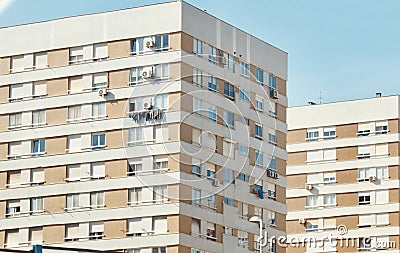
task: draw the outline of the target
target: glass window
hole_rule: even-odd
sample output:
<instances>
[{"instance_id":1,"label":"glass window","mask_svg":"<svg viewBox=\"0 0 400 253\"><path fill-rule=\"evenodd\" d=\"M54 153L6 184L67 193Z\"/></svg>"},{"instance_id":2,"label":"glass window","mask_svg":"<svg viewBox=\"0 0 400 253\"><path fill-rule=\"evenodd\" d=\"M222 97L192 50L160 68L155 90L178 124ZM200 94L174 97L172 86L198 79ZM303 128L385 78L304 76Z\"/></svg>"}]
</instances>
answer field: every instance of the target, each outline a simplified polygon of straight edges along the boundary
<instances>
[{"instance_id":1,"label":"glass window","mask_svg":"<svg viewBox=\"0 0 400 253\"><path fill-rule=\"evenodd\" d=\"M193 83L196 84L200 85L201 87L203 84L203 74L202 70L195 68L193 68Z\"/></svg>"},{"instance_id":2,"label":"glass window","mask_svg":"<svg viewBox=\"0 0 400 253\"><path fill-rule=\"evenodd\" d=\"M239 61L240 74L243 76L248 78L249 77L250 69L249 64L245 63L246 62Z\"/></svg>"},{"instance_id":3,"label":"glass window","mask_svg":"<svg viewBox=\"0 0 400 253\"><path fill-rule=\"evenodd\" d=\"M43 156L45 153L45 140L43 139L39 139L41 140L34 140L32 144L32 156Z\"/></svg>"},{"instance_id":4,"label":"glass window","mask_svg":"<svg viewBox=\"0 0 400 253\"><path fill-rule=\"evenodd\" d=\"M195 39L193 39L193 53L196 54L196 55L201 57L203 53L203 42L199 40Z\"/></svg>"},{"instance_id":5,"label":"glass window","mask_svg":"<svg viewBox=\"0 0 400 253\"><path fill-rule=\"evenodd\" d=\"M68 120L80 120L82 117L81 108L83 107L80 105L74 105L76 106L72 106L68 107Z\"/></svg>"},{"instance_id":6,"label":"glass window","mask_svg":"<svg viewBox=\"0 0 400 253\"><path fill-rule=\"evenodd\" d=\"M264 71L258 68L256 70L256 81L260 83L260 84L264 84Z\"/></svg>"},{"instance_id":7,"label":"glass window","mask_svg":"<svg viewBox=\"0 0 400 253\"><path fill-rule=\"evenodd\" d=\"M105 147L105 134L103 133L101 134L93 134L92 137L92 149L96 150L97 149L101 149Z\"/></svg>"},{"instance_id":8,"label":"glass window","mask_svg":"<svg viewBox=\"0 0 400 253\"><path fill-rule=\"evenodd\" d=\"M256 151L255 154L255 165L258 167L263 167L264 165L264 158L263 153Z\"/></svg>"},{"instance_id":9,"label":"glass window","mask_svg":"<svg viewBox=\"0 0 400 253\"><path fill-rule=\"evenodd\" d=\"M39 213L44 211L43 198L31 198L30 201L30 212L33 213Z\"/></svg>"},{"instance_id":10,"label":"glass window","mask_svg":"<svg viewBox=\"0 0 400 253\"><path fill-rule=\"evenodd\" d=\"M197 205L201 205L201 190L193 189L192 190L192 204Z\"/></svg>"},{"instance_id":11,"label":"glass window","mask_svg":"<svg viewBox=\"0 0 400 253\"><path fill-rule=\"evenodd\" d=\"M306 203L306 209L314 209L318 207L318 196L307 196Z\"/></svg>"},{"instance_id":12,"label":"glass window","mask_svg":"<svg viewBox=\"0 0 400 253\"><path fill-rule=\"evenodd\" d=\"M336 194L326 194L328 195L324 195L324 206L327 207L332 207L336 206Z\"/></svg>"},{"instance_id":13,"label":"glass window","mask_svg":"<svg viewBox=\"0 0 400 253\"><path fill-rule=\"evenodd\" d=\"M16 113L12 114L9 114L9 128L14 128L22 126L22 113Z\"/></svg>"},{"instance_id":14,"label":"glass window","mask_svg":"<svg viewBox=\"0 0 400 253\"><path fill-rule=\"evenodd\" d=\"M224 95L228 97L228 98L235 99L235 94L234 85L233 85L228 82L224 82Z\"/></svg>"},{"instance_id":15,"label":"glass window","mask_svg":"<svg viewBox=\"0 0 400 253\"><path fill-rule=\"evenodd\" d=\"M234 206L234 200L229 198L224 197L223 199L223 203L230 206Z\"/></svg>"},{"instance_id":16,"label":"glass window","mask_svg":"<svg viewBox=\"0 0 400 253\"><path fill-rule=\"evenodd\" d=\"M261 97L257 97L256 99L256 103L255 106L256 110L261 111L263 111L263 99Z\"/></svg>"},{"instance_id":17,"label":"glass window","mask_svg":"<svg viewBox=\"0 0 400 253\"><path fill-rule=\"evenodd\" d=\"M93 192L91 193L90 194L90 204L91 208L95 208L104 207L104 192Z\"/></svg>"},{"instance_id":18,"label":"glass window","mask_svg":"<svg viewBox=\"0 0 400 253\"><path fill-rule=\"evenodd\" d=\"M96 103L92 104L92 117L95 118L105 117L106 115L106 103L104 102L99 102L101 103Z\"/></svg>"},{"instance_id":19,"label":"glass window","mask_svg":"<svg viewBox=\"0 0 400 253\"><path fill-rule=\"evenodd\" d=\"M214 77L210 76L209 78L208 85L209 90L213 91L217 91L217 79Z\"/></svg>"},{"instance_id":20,"label":"glass window","mask_svg":"<svg viewBox=\"0 0 400 253\"><path fill-rule=\"evenodd\" d=\"M262 139L263 135L263 130L261 125L256 124L255 127L255 137L259 139Z\"/></svg>"},{"instance_id":21,"label":"glass window","mask_svg":"<svg viewBox=\"0 0 400 253\"><path fill-rule=\"evenodd\" d=\"M240 88L239 91L239 98L245 101L246 102L250 102L250 95L249 91L245 90Z\"/></svg>"},{"instance_id":22,"label":"glass window","mask_svg":"<svg viewBox=\"0 0 400 253\"><path fill-rule=\"evenodd\" d=\"M128 204L131 205L138 205L142 203L142 188L131 188L133 189L129 189L128 194Z\"/></svg>"},{"instance_id":23,"label":"glass window","mask_svg":"<svg viewBox=\"0 0 400 253\"><path fill-rule=\"evenodd\" d=\"M163 64L159 64L155 65L154 78L157 79L165 79L169 77L169 64L167 63Z\"/></svg>"},{"instance_id":24,"label":"glass window","mask_svg":"<svg viewBox=\"0 0 400 253\"><path fill-rule=\"evenodd\" d=\"M229 127L230 128L234 128L234 114L230 112L226 111L224 111L224 120L225 126Z\"/></svg>"},{"instance_id":25,"label":"glass window","mask_svg":"<svg viewBox=\"0 0 400 253\"><path fill-rule=\"evenodd\" d=\"M215 47L211 46L209 46L209 61L215 64L217 64L217 49Z\"/></svg>"},{"instance_id":26,"label":"glass window","mask_svg":"<svg viewBox=\"0 0 400 253\"><path fill-rule=\"evenodd\" d=\"M234 177L234 173L231 169L225 168L222 169L223 174L222 175L222 179L224 183L230 183L235 181Z\"/></svg>"},{"instance_id":27,"label":"glass window","mask_svg":"<svg viewBox=\"0 0 400 253\"><path fill-rule=\"evenodd\" d=\"M144 38L136 38L131 41L131 54L134 55L143 54L144 52Z\"/></svg>"},{"instance_id":28,"label":"glass window","mask_svg":"<svg viewBox=\"0 0 400 253\"><path fill-rule=\"evenodd\" d=\"M168 107L168 94L159 94L158 96L157 94L154 100L154 107L157 109L167 109Z\"/></svg>"},{"instance_id":29,"label":"glass window","mask_svg":"<svg viewBox=\"0 0 400 253\"><path fill-rule=\"evenodd\" d=\"M228 69L234 72L235 72L235 60L233 55L228 55Z\"/></svg>"},{"instance_id":30,"label":"glass window","mask_svg":"<svg viewBox=\"0 0 400 253\"><path fill-rule=\"evenodd\" d=\"M246 181L244 182L249 182L249 176L242 173L239 173L237 178L239 179L237 180Z\"/></svg>"},{"instance_id":31,"label":"glass window","mask_svg":"<svg viewBox=\"0 0 400 253\"><path fill-rule=\"evenodd\" d=\"M33 126L44 125L46 123L45 114L45 110L37 110L32 112L32 124Z\"/></svg>"},{"instance_id":32,"label":"glass window","mask_svg":"<svg viewBox=\"0 0 400 253\"><path fill-rule=\"evenodd\" d=\"M208 119L214 122L218 121L217 120L216 107L212 105L211 104L208 108Z\"/></svg>"},{"instance_id":33,"label":"glass window","mask_svg":"<svg viewBox=\"0 0 400 253\"><path fill-rule=\"evenodd\" d=\"M239 144L238 147L239 154L244 156L249 157L249 147L245 146L241 144Z\"/></svg>"},{"instance_id":34,"label":"glass window","mask_svg":"<svg viewBox=\"0 0 400 253\"><path fill-rule=\"evenodd\" d=\"M276 89L276 77L271 74L269 76L269 87L275 89Z\"/></svg>"},{"instance_id":35,"label":"glass window","mask_svg":"<svg viewBox=\"0 0 400 253\"><path fill-rule=\"evenodd\" d=\"M169 49L169 34L164 34L160 35L156 35L154 39L155 43L155 51L159 52L164 51L168 51Z\"/></svg>"},{"instance_id":36,"label":"glass window","mask_svg":"<svg viewBox=\"0 0 400 253\"><path fill-rule=\"evenodd\" d=\"M359 205L368 205L372 202L371 201L370 193L359 193Z\"/></svg>"},{"instance_id":37,"label":"glass window","mask_svg":"<svg viewBox=\"0 0 400 253\"><path fill-rule=\"evenodd\" d=\"M142 77L143 68L141 67L134 67L136 68L131 68L130 73L130 79L129 84L132 86L143 83L143 75Z\"/></svg>"}]
</instances>

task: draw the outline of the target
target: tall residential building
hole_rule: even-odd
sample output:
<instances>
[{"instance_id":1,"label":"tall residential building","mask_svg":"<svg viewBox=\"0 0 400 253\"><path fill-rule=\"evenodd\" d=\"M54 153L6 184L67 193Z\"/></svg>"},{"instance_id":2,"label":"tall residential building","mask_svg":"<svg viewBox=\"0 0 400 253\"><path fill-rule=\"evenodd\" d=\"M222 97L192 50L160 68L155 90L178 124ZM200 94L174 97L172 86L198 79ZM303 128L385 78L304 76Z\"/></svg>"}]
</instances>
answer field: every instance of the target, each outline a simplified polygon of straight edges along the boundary
<instances>
[{"instance_id":1,"label":"tall residential building","mask_svg":"<svg viewBox=\"0 0 400 253\"><path fill-rule=\"evenodd\" d=\"M317 247L312 243L306 244L306 247L293 248L287 252L353 252L364 251L399 252L399 138L400 96L381 97L377 92L377 97L350 101L295 107L288 109L288 165L287 172L288 178L287 201L288 208L287 223L287 232L289 237L296 238L314 237L320 241ZM327 242L327 234L332 234L337 241ZM346 238L350 238L347 247Z\"/></svg>"},{"instance_id":2,"label":"tall residential building","mask_svg":"<svg viewBox=\"0 0 400 253\"><path fill-rule=\"evenodd\" d=\"M287 53L280 50L213 16L182 1L173 2L10 27L0 29L0 170L0 247L25 249L34 244L146 253L254 252L258 239L258 224L249 222L251 216L261 216L269 236L285 235L286 205L286 106ZM271 241L263 250L277 253L286 251Z\"/></svg>"}]
</instances>

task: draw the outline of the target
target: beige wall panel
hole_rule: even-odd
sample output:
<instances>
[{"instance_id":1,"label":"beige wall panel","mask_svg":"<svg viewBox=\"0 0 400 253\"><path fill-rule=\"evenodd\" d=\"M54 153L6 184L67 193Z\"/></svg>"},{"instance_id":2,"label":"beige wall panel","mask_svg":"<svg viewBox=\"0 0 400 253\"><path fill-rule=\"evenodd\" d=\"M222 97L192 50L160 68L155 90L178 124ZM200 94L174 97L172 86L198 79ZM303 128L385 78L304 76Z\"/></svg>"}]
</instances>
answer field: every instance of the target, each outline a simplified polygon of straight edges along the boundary
<instances>
[{"instance_id":1,"label":"beige wall panel","mask_svg":"<svg viewBox=\"0 0 400 253\"><path fill-rule=\"evenodd\" d=\"M6 115L1 115L0 118L0 132L3 132L8 131L9 119L9 115L5 114Z\"/></svg>"},{"instance_id":2,"label":"beige wall panel","mask_svg":"<svg viewBox=\"0 0 400 253\"><path fill-rule=\"evenodd\" d=\"M128 191L125 189L121 189L123 190L106 191L105 194L105 204L106 208L112 208L125 207L127 206L128 198Z\"/></svg>"},{"instance_id":3,"label":"beige wall panel","mask_svg":"<svg viewBox=\"0 0 400 253\"><path fill-rule=\"evenodd\" d=\"M286 150L286 138L287 138L285 133L278 131L276 131L275 134L276 134L277 146L281 148L282 149Z\"/></svg>"},{"instance_id":4,"label":"beige wall panel","mask_svg":"<svg viewBox=\"0 0 400 253\"><path fill-rule=\"evenodd\" d=\"M5 86L1 86L0 89L0 103L8 103L9 101L9 85Z\"/></svg>"},{"instance_id":5,"label":"beige wall panel","mask_svg":"<svg viewBox=\"0 0 400 253\"><path fill-rule=\"evenodd\" d=\"M306 197L302 197L298 198L291 198L286 200L288 211L296 211L305 210L306 202Z\"/></svg>"},{"instance_id":6,"label":"beige wall panel","mask_svg":"<svg viewBox=\"0 0 400 253\"><path fill-rule=\"evenodd\" d=\"M125 70L121 70L113 71L109 72L109 77L108 75L109 83L109 88L112 89L116 88L127 87L129 86L130 70L128 69L123 69Z\"/></svg>"},{"instance_id":7,"label":"beige wall panel","mask_svg":"<svg viewBox=\"0 0 400 253\"><path fill-rule=\"evenodd\" d=\"M66 206L66 196L64 195L60 195L62 196L53 196L45 197L44 200L44 207L45 211L51 214L56 213L63 213Z\"/></svg>"},{"instance_id":8,"label":"beige wall panel","mask_svg":"<svg viewBox=\"0 0 400 253\"><path fill-rule=\"evenodd\" d=\"M287 94L286 81L278 77L276 79L276 86L279 94L282 94L284 96L288 95Z\"/></svg>"},{"instance_id":9,"label":"beige wall panel","mask_svg":"<svg viewBox=\"0 0 400 253\"><path fill-rule=\"evenodd\" d=\"M6 188L7 180L7 172L1 172L0 175L0 189L4 189Z\"/></svg>"},{"instance_id":10,"label":"beige wall panel","mask_svg":"<svg viewBox=\"0 0 400 253\"><path fill-rule=\"evenodd\" d=\"M400 215L399 213L389 213L389 225L392 226L398 226L396 227L400 226L400 219L399 215Z\"/></svg>"},{"instance_id":11,"label":"beige wall panel","mask_svg":"<svg viewBox=\"0 0 400 253\"><path fill-rule=\"evenodd\" d=\"M398 189L390 189L389 192L389 203L400 203L400 199L399 196L400 190Z\"/></svg>"},{"instance_id":12,"label":"beige wall panel","mask_svg":"<svg viewBox=\"0 0 400 253\"><path fill-rule=\"evenodd\" d=\"M66 166L56 166L58 167L45 168L44 172L45 182L47 184L51 184L66 183L65 178L66 180Z\"/></svg>"},{"instance_id":13,"label":"beige wall panel","mask_svg":"<svg viewBox=\"0 0 400 253\"><path fill-rule=\"evenodd\" d=\"M357 134L358 124L348 124L346 125L340 125L336 126L336 132L337 138L353 138L357 137Z\"/></svg>"},{"instance_id":14,"label":"beige wall panel","mask_svg":"<svg viewBox=\"0 0 400 253\"><path fill-rule=\"evenodd\" d=\"M54 125L66 124L67 123L68 113L68 109L67 107L64 107L60 108L46 109L46 121L47 125L51 126Z\"/></svg>"},{"instance_id":15,"label":"beige wall panel","mask_svg":"<svg viewBox=\"0 0 400 253\"><path fill-rule=\"evenodd\" d=\"M106 134L106 141L107 149L118 148L124 147L125 145L124 141L123 140L123 132L120 130L114 130L110 131L107 131Z\"/></svg>"},{"instance_id":16,"label":"beige wall panel","mask_svg":"<svg viewBox=\"0 0 400 253\"><path fill-rule=\"evenodd\" d=\"M177 92L179 93L171 93L168 95L168 99L169 103L168 107L170 111L176 111L181 109L181 93Z\"/></svg>"},{"instance_id":17,"label":"beige wall panel","mask_svg":"<svg viewBox=\"0 0 400 253\"><path fill-rule=\"evenodd\" d=\"M399 179L400 177L399 178L400 172L399 174L400 167L398 166L389 166L389 178L395 180L395 179Z\"/></svg>"},{"instance_id":18,"label":"beige wall panel","mask_svg":"<svg viewBox=\"0 0 400 253\"><path fill-rule=\"evenodd\" d=\"M7 160L8 152L8 143L4 143L0 144L0 160Z\"/></svg>"},{"instance_id":19,"label":"beige wall panel","mask_svg":"<svg viewBox=\"0 0 400 253\"><path fill-rule=\"evenodd\" d=\"M299 175L292 175L287 177L287 186L289 189L300 188L304 188L307 181L307 176L306 174L303 174Z\"/></svg>"},{"instance_id":20,"label":"beige wall panel","mask_svg":"<svg viewBox=\"0 0 400 253\"><path fill-rule=\"evenodd\" d=\"M349 230L358 229L358 216L356 215L352 215L354 216L342 216L336 217L336 225L337 227L340 225L345 225Z\"/></svg>"},{"instance_id":21,"label":"beige wall panel","mask_svg":"<svg viewBox=\"0 0 400 253\"><path fill-rule=\"evenodd\" d=\"M50 226L44 226L43 229L43 238L44 244L48 244L63 243L66 235L65 234L65 226L63 225L52 225Z\"/></svg>"},{"instance_id":22,"label":"beige wall panel","mask_svg":"<svg viewBox=\"0 0 400 253\"><path fill-rule=\"evenodd\" d=\"M180 131L179 133L179 124L168 124L168 136L170 141L178 141L180 136L179 135Z\"/></svg>"},{"instance_id":23,"label":"beige wall panel","mask_svg":"<svg viewBox=\"0 0 400 253\"><path fill-rule=\"evenodd\" d=\"M254 242L254 234L249 233L248 235L249 249L250 251L254 251L254 243L252 243L250 242Z\"/></svg>"},{"instance_id":24,"label":"beige wall panel","mask_svg":"<svg viewBox=\"0 0 400 253\"><path fill-rule=\"evenodd\" d=\"M187 204L191 204L191 200L192 196L191 197L192 190L193 189L189 186L181 184L180 186L179 184L179 201Z\"/></svg>"},{"instance_id":25,"label":"beige wall panel","mask_svg":"<svg viewBox=\"0 0 400 253\"><path fill-rule=\"evenodd\" d=\"M278 158L276 158L277 166L277 170L278 174L282 176L286 176L286 161L282 159Z\"/></svg>"},{"instance_id":26,"label":"beige wall panel","mask_svg":"<svg viewBox=\"0 0 400 253\"><path fill-rule=\"evenodd\" d=\"M181 64L183 63L177 62L173 63L170 63L169 68L169 75L172 80L177 80L181 78Z\"/></svg>"},{"instance_id":27,"label":"beige wall panel","mask_svg":"<svg viewBox=\"0 0 400 253\"><path fill-rule=\"evenodd\" d=\"M189 53L192 53L193 49L193 37L185 33L181 33L181 48L184 52L185 51Z\"/></svg>"},{"instance_id":28,"label":"beige wall panel","mask_svg":"<svg viewBox=\"0 0 400 253\"><path fill-rule=\"evenodd\" d=\"M216 242L218 243L222 243L223 241L223 226L219 224L216 224L216 238L217 238Z\"/></svg>"},{"instance_id":29,"label":"beige wall panel","mask_svg":"<svg viewBox=\"0 0 400 253\"><path fill-rule=\"evenodd\" d=\"M69 83L68 78L59 78L61 79L56 79L48 80L46 89L48 96L54 96L67 95L68 93L68 89Z\"/></svg>"},{"instance_id":30,"label":"beige wall panel","mask_svg":"<svg viewBox=\"0 0 400 253\"><path fill-rule=\"evenodd\" d=\"M181 154L175 154L173 155L169 155L168 160L168 165L171 172L175 172L179 171L189 173L191 173L191 166L192 162L191 161L191 157L187 155Z\"/></svg>"},{"instance_id":31,"label":"beige wall panel","mask_svg":"<svg viewBox=\"0 0 400 253\"><path fill-rule=\"evenodd\" d=\"M359 205L358 204L358 193L342 193L340 194L336 194L337 203L338 207L353 206Z\"/></svg>"},{"instance_id":32,"label":"beige wall panel","mask_svg":"<svg viewBox=\"0 0 400 253\"><path fill-rule=\"evenodd\" d=\"M277 119L285 123L287 122L286 119L286 112L287 108L284 106L278 103L276 103L276 109Z\"/></svg>"},{"instance_id":33,"label":"beige wall panel","mask_svg":"<svg viewBox=\"0 0 400 253\"><path fill-rule=\"evenodd\" d=\"M115 178L126 177L127 175L127 169L128 163L127 165L127 160L114 160L112 161L106 161L105 164L105 171L106 177L111 178Z\"/></svg>"},{"instance_id":34,"label":"beige wall panel","mask_svg":"<svg viewBox=\"0 0 400 253\"><path fill-rule=\"evenodd\" d=\"M285 231L289 234L298 234L305 233L305 225L301 224L300 224L298 220L290 220L292 221L287 221L287 231Z\"/></svg>"},{"instance_id":35,"label":"beige wall panel","mask_svg":"<svg viewBox=\"0 0 400 253\"><path fill-rule=\"evenodd\" d=\"M114 59L119 58L126 57L130 56L131 48L131 40L123 40L121 41L109 42L108 45L108 49L109 59Z\"/></svg>"},{"instance_id":36,"label":"beige wall panel","mask_svg":"<svg viewBox=\"0 0 400 253\"><path fill-rule=\"evenodd\" d=\"M284 187L277 185L276 186L276 197L278 202L285 204L286 202L286 189Z\"/></svg>"},{"instance_id":37,"label":"beige wall panel","mask_svg":"<svg viewBox=\"0 0 400 253\"><path fill-rule=\"evenodd\" d=\"M167 186L169 200L172 202L178 202L179 200L179 185L168 185L168 188Z\"/></svg>"},{"instance_id":38,"label":"beige wall panel","mask_svg":"<svg viewBox=\"0 0 400 253\"><path fill-rule=\"evenodd\" d=\"M399 119L391 119L393 120L389 120L388 123L389 132L392 133L398 133L400 132L399 123Z\"/></svg>"},{"instance_id":39,"label":"beige wall panel","mask_svg":"<svg viewBox=\"0 0 400 253\"><path fill-rule=\"evenodd\" d=\"M299 129L297 130L290 130L287 135L287 142L288 144L301 143L305 142L305 139L307 134L307 130L305 129Z\"/></svg>"},{"instance_id":40,"label":"beige wall panel","mask_svg":"<svg viewBox=\"0 0 400 253\"><path fill-rule=\"evenodd\" d=\"M5 240L5 231L3 230L4 231L0 231L0 248L4 248Z\"/></svg>"},{"instance_id":41,"label":"beige wall panel","mask_svg":"<svg viewBox=\"0 0 400 253\"><path fill-rule=\"evenodd\" d=\"M216 153L221 154L219 155L223 155L223 137L219 136L216 136Z\"/></svg>"},{"instance_id":42,"label":"beige wall panel","mask_svg":"<svg viewBox=\"0 0 400 253\"><path fill-rule=\"evenodd\" d=\"M390 248L392 250L400 249L400 236L398 235L391 235L393 236L389 236L389 241L393 243L394 241L394 245L391 245Z\"/></svg>"},{"instance_id":43,"label":"beige wall panel","mask_svg":"<svg viewBox=\"0 0 400 253\"><path fill-rule=\"evenodd\" d=\"M122 118L126 116L126 112L129 110L128 105L128 100L112 100L114 101L107 102L106 105L106 113L109 119L120 118Z\"/></svg>"},{"instance_id":44,"label":"beige wall panel","mask_svg":"<svg viewBox=\"0 0 400 253\"><path fill-rule=\"evenodd\" d=\"M169 215L171 216L167 216L167 231L170 233L179 233L179 216L177 215Z\"/></svg>"},{"instance_id":45,"label":"beige wall panel","mask_svg":"<svg viewBox=\"0 0 400 253\"><path fill-rule=\"evenodd\" d=\"M188 216L183 215L179 215L179 229L180 233L182 233L190 235L191 233L191 226L192 218Z\"/></svg>"},{"instance_id":46,"label":"beige wall panel","mask_svg":"<svg viewBox=\"0 0 400 253\"><path fill-rule=\"evenodd\" d=\"M104 234L107 239L116 238L121 238L125 237L126 231L126 220L116 220L112 221L105 221L104 224Z\"/></svg>"},{"instance_id":47,"label":"beige wall panel","mask_svg":"<svg viewBox=\"0 0 400 253\"><path fill-rule=\"evenodd\" d=\"M193 112L193 97L190 95L185 93L181 93L180 103L181 109L187 112Z\"/></svg>"},{"instance_id":48,"label":"beige wall panel","mask_svg":"<svg viewBox=\"0 0 400 253\"><path fill-rule=\"evenodd\" d=\"M7 210L7 202L5 201L0 201L0 218L5 218Z\"/></svg>"},{"instance_id":49,"label":"beige wall panel","mask_svg":"<svg viewBox=\"0 0 400 253\"><path fill-rule=\"evenodd\" d=\"M223 197L219 195L217 195L216 198L216 208L217 213L223 213ZM254 207L253 209L253 215L254 213ZM249 207L249 211L250 213L250 209Z\"/></svg>"},{"instance_id":50,"label":"beige wall panel","mask_svg":"<svg viewBox=\"0 0 400 253\"><path fill-rule=\"evenodd\" d=\"M46 140L46 149L47 155L51 155L64 154L66 153L67 142L67 138L65 135L64 137L48 138Z\"/></svg>"},{"instance_id":51,"label":"beige wall panel","mask_svg":"<svg viewBox=\"0 0 400 253\"><path fill-rule=\"evenodd\" d=\"M192 143L192 129L193 127L183 123L181 124L180 125L179 131L180 135L180 140L186 142L190 144Z\"/></svg>"},{"instance_id":52,"label":"beige wall panel","mask_svg":"<svg viewBox=\"0 0 400 253\"><path fill-rule=\"evenodd\" d=\"M287 166L293 166L304 165L306 164L307 154L306 152L297 152L295 153L289 153L288 156Z\"/></svg>"},{"instance_id":53,"label":"beige wall panel","mask_svg":"<svg viewBox=\"0 0 400 253\"><path fill-rule=\"evenodd\" d=\"M179 50L181 49L182 41L182 33L171 33L169 37L170 42L169 42L171 50Z\"/></svg>"},{"instance_id":54,"label":"beige wall panel","mask_svg":"<svg viewBox=\"0 0 400 253\"><path fill-rule=\"evenodd\" d=\"M277 229L282 231L286 231L286 215L280 213L276 213L276 225L277 225L276 227Z\"/></svg>"},{"instance_id":55,"label":"beige wall panel","mask_svg":"<svg viewBox=\"0 0 400 253\"><path fill-rule=\"evenodd\" d=\"M358 171L357 169L350 169L352 170L337 171L336 174L336 179L338 184L348 184L357 183Z\"/></svg>"},{"instance_id":56,"label":"beige wall panel","mask_svg":"<svg viewBox=\"0 0 400 253\"><path fill-rule=\"evenodd\" d=\"M389 155L393 157L399 156L399 142L394 142L396 143L389 143L388 146Z\"/></svg>"},{"instance_id":57,"label":"beige wall panel","mask_svg":"<svg viewBox=\"0 0 400 253\"><path fill-rule=\"evenodd\" d=\"M10 73L11 63L11 58L9 57L2 57L4 58L0 58L0 75L8 74Z\"/></svg>"},{"instance_id":58,"label":"beige wall panel","mask_svg":"<svg viewBox=\"0 0 400 253\"><path fill-rule=\"evenodd\" d=\"M358 147L342 147L336 149L337 161L348 161L357 159L358 151Z\"/></svg>"},{"instance_id":59,"label":"beige wall panel","mask_svg":"<svg viewBox=\"0 0 400 253\"><path fill-rule=\"evenodd\" d=\"M191 252L191 248L186 246L182 246L180 245L178 246L171 246L167 247L167 253L189 253Z\"/></svg>"},{"instance_id":60,"label":"beige wall panel","mask_svg":"<svg viewBox=\"0 0 400 253\"><path fill-rule=\"evenodd\" d=\"M69 50L68 48L66 49L61 49L50 51L47 53L48 57L48 64L50 68L58 67L63 66L69 65Z\"/></svg>"},{"instance_id":61,"label":"beige wall panel","mask_svg":"<svg viewBox=\"0 0 400 253\"><path fill-rule=\"evenodd\" d=\"M289 245L289 246L286 250L284 249L280 249L283 251L278 253L286 253L284 252L291 253L302 253L306 252L306 248L303 246L296 247L294 246ZM278 248L277 249L278 251Z\"/></svg>"}]
</instances>

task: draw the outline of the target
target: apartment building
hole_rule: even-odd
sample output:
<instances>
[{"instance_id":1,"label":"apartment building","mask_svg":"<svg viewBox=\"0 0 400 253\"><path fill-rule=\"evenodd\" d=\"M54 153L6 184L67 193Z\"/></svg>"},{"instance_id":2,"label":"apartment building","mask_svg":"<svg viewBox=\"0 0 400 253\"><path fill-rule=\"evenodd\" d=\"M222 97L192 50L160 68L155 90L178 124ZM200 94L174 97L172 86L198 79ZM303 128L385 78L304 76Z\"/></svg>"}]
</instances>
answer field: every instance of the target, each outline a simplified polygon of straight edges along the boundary
<instances>
[{"instance_id":1,"label":"apartment building","mask_svg":"<svg viewBox=\"0 0 400 253\"><path fill-rule=\"evenodd\" d=\"M269 236L285 236L286 204L286 106L287 53L280 50L213 16L182 1L176 1L141 7L1 28L0 71L0 248L27 249L36 244L136 253L157 253L254 252L258 246L259 225L248 220L253 216L261 216ZM286 251L270 239L264 251L280 253Z\"/></svg>"},{"instance_id":2,"label":"apartment building","mask_svg":"<svg viewBox=\"0 0 400 253\"><path fill-rule=\"evenodd\" d=\"M290 238L314 237L320 242L317 247L311 242L304 247L292 248L288 252L355 252L364 251L399 252L399 113L400 100L398 96L381 97L379 92L376 97L372 98L323 104L295 107L288 109L288 165L287 170L288 178L287 201L288 208L287 223L287 233ZM337 243L327 243L329 233L338 238ZM340 243L340 238L351 238L348 247L343 240L343 247Z\"/></svg>"}]
</instances>

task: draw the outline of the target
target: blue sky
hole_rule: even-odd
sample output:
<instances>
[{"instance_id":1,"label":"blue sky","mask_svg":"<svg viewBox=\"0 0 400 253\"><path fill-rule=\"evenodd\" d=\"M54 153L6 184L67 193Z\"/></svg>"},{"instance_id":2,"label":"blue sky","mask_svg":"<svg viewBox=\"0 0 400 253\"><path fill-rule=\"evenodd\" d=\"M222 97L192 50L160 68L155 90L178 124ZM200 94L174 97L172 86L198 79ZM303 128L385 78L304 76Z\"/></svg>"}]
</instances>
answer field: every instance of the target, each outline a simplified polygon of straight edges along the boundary
<instances>
[{"instance_id":1,"label":"blue sky","mask_svg":"<svg viewBox=\"0 0 400 253\"><path fill-rule=\"evenodd\" d=\"M242 1L236 0L188 0L188 2L215 15L284 50L289 53L289 75L288 88L289 102L291 106L305 104L309 101L319 102L320 91L322 95L322 102L330 102L374 96L375 92L379 91L386 95L398 94L397 77L400 72L400 35L398 31L400 22L400 1L394 0L379 1L365 0L332 0L328 1L314 0L283 0L279 1L265 0ZM0 27L68 16L138 6L160 1L127 0L0 0ZM11 2L2 13L1 9L5 2Z\"/></svg>"}]
</instances>

